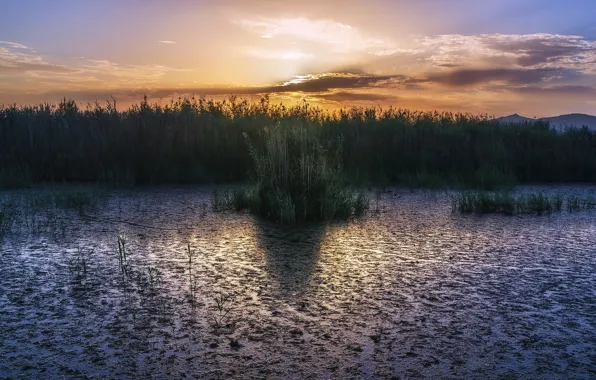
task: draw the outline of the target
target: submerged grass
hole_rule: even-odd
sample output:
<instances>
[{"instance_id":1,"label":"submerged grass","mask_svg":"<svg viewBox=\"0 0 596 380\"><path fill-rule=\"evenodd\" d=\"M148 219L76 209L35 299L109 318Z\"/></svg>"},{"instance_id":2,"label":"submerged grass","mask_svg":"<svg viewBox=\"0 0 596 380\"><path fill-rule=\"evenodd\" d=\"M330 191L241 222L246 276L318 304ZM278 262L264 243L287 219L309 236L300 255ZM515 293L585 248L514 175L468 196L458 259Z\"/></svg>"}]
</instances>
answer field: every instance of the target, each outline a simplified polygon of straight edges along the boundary
<instances>
[{"instance_id":1,"label":"submerged grass","mask_svg":"<svg viewBox=\"0 0 596 380\"><path fill-rule=\"evenodd\" d=\"M0 203L0 238L9 232L10 232L15 222L17 215L15 205L12 203L6 202L8 203Z\"/></svg>"},{"instance_id":2,"label":"submerged grass","mask_svg":"<svg viewBox=\"0 0 596 380\"><path fill-rule=\"evenodd\" d=\"M260 149L269 143L285 145L273 140L262 129L279 124L296 126L296 133L308 134L307 144L316 139L319 146L337 148L346 179L352 184L399 183L416 187L443 187L449 184L458 184L474 188L493 189L517 183L566 182L596 182L596 132L585 129L570 129L561 133L552 130L544 123L517 125L499 124L487 116L431 112L421 112L391 108L356 108L327 112L304 104L292 107L271 104L266 96L257 104L233 97L221 102L194 98L182 99L163 105L144 101L126 110L118 110L115 101L80 108L75 101L65 100L56 105L44 104L37 106L0 106L0 187L21 187L32 183L93 182L121 185L175 183L245 182L250 178L251 166L250 151L242 136L243 132L249 134L252 145ZM286 139L293 141L288 131Z\"/></svg>"},{"instance_id":3,"label":"submerged grass","mask_svg":"<svg viewBox=\"0 0 596 380\"><path fill-rule=\"evenodd\" d=\"M584 199L577 196L569 196L566 201L566 206L568 211L571 212L596 209L596 199L591 197Z\"/></svg>"},{"instance_id":4,"label":"submerged grass","mask_svg":"<svg viewBox=\"0 0 596 380\"><path fill-rule=\"evenodd\" d=\"M496 213L502 213L507 215L526 214L536 214L540 215L563 211L564 199L558 195L546 195L540 191L516 196L508 192L466 191L462 191L452 197L452 210L461 213L475 213L479 214ZM572 211L578 209L579 205L588 204L587 201L581 200L577 197L571 197L567 199L567 210Z\"/></svg>"},{"instance_id":5,"label":"submerged grass","mask_svg":"<svg viewBox=\"0 0 596 380\"><path fill-rule=\"evenodd\" d=\"M0 236L5 235L15 228L23 227L30 232L34 233L49 232L56 236L61 235L66 236L66 221L73 217L72 212L76 212L81 216L88 217L90 212L97 210L101 203L107 201L107 194L99 189L84 187L67 187L61 188L45 189L33 192L25 192L8 195L4 200L0 199Z\"/></svg>"}]
</instances>

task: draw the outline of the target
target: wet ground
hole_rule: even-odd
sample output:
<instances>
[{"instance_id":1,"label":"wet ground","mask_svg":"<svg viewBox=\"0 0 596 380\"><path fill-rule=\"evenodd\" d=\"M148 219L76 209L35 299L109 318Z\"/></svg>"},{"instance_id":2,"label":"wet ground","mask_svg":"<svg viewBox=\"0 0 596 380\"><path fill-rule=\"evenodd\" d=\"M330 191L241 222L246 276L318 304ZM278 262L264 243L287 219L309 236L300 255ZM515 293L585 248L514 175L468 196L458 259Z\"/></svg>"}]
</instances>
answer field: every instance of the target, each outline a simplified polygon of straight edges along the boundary
<instances>
[{"instance_id":1,"label":"wet ground","mask_svg":"<svg viewBox=\"0 0 596 380\"><path fill-rule=\"evenodd\" d=\"M0 242L0 378L159 378L383 379L596 378L596 212L559 213L548 216L459 215L452 212L449 195L441 192L414 192L396 189L383 194L378 204L373 194L370 213L364 220L288 229L256 220L248 214L211 213L208 187L111 193L108 199L84 218L75 210L37 211L18 224ZM594 187L554 187L545 190L562 194L594 192ZM20 193L2 193L4 198L24 195Z\"/></svg>"}]
</instances>

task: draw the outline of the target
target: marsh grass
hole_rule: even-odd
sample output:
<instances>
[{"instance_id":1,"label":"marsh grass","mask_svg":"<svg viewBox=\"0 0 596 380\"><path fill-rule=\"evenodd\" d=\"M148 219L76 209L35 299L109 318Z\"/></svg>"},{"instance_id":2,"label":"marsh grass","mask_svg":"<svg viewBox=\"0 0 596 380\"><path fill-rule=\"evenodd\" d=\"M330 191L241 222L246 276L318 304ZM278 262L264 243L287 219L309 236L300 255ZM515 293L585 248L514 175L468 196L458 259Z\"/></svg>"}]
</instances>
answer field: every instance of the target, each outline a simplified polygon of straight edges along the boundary
<instances>
[{"instance_id":1,"label":"marsh grass","mask_svg":"<svg viewBox=\"0 0 596 380\"><path fill-rule=\"evenodd\" d=\"M8 202L4 203L0 203L0 237L1 237L10 232L14 225L17 218L17 214L16 207L12 202Z\"/></svg>"},{"instance_id":2,"label":"marsh grass","mask_svg":"<svg viewBox=\"0 0 596 380\"><path fill-rule=\"evenodd\" d=\"M88 210L97 207L98 203L103 199L103 195L98 192L80 188L70 188L53 193L53 200L57 208L71 209L78 211L80 215L83 215L87 209Z\"/></svg>"},{"instance_id":3,"label":"marsh grass","mask_svg":"<svg viewBox=\"0 0 596 380\"><path fill-rule=\"evenodd\" d=\"M89 217L90 213L97 211L100 206L108 200L108 193L96 188L72 186L58 188L44 188L33 191L14 192L8 193L0 199L0 237L10 232L24 230L33 234L44 234L49 233L56 240L67 237L67 226L70 220L78 216Z\"/></svg>"},{"instance_id":4,"label":"marsh grass","mask_svg":"<svg viewBox=\"0 0 596 380\"><path fill-rule=\"evenodd\" d=\"M585 210L589 210L596 209L596 199L591 197L583 199L577 196L569 196L566 201L566 205L567 211L571 212L575 212Z\"/></svg>"},{"instance_id":5,"label":"marsh grass","mask_svg":"<svg viewBox=\"0 0 596 380\"><path fill-rule=\"evenodd\" d=\"M245 135L253 165L252 172L253 183L248 187L235 189L225 197L219 203L238 210L248 209L253 214L285 224L292 224L313 221L340 219L347 219L353 216L362 216L368 207L368 200L364 192L358 192L347 186L347 179L341 163L341 135L336 141L323 145L320 136L320 128L310 124L280 123L264 129L265 137L261 145L254 144L249 135Z\"/></svg>"},{"instance_id":6,"label":"marsh grass","mask_svg":"<svg viewBox=\"0 0 596 380\"><path fill-rule=\"evenodd\" d=\"M248 209L250 205L251 196L250 189L244 186L238 186L231 189L214 188L211 194L211 201L213 212L234 211L240 211Z\"/></svg>"},{"instance_id":7,"label":"marsh grass","mask_svg":"<svg viewBox=\"0 0 596 380\"><path fill-rule=\"evenodd\" d=\"M123 234L119 234L117 238L118 250L118 257L119 265L122 275L123 279L125 279L129 276L128 265L128 257L130 253L127 249L127 239Z\"/></svg>"},{"instance_id":8,"label":"marsh grass","mask_svg":"<svg viewBox=\"0 0 596 380\"><path fill-rule=\"evenodd\" d=\"M152 321L156 320L162 324L171 325L171 302L163 291L164 287L164 277L162 271L157 267L150 265L145 265L130 259L132 255L128 240L123 234L119 234L117 238L117 253L119 273L119 286L122 296L122 306L126 317L130 319L135 327L144 329L149 327Z\"/></svg>"},{"instance_id":9,"label":"marsh grass","mask_svg":"<svg viewBox=\"0 0 596 380\"><path fill-rule=\"evenodd\" d=\"M340 161L350 184L390 182L416 187L442 187L453 184L475 188L494 189L517 183L568 182L596 182L596 132L585 129L571 129L558 133L543 123L521 125L500 124L485 115L412 111L392 108L355 108L326 112L304 103L293 107L271 104L267 96L255 103L233 97L221 102L190 97L164 104L150 103L146 99L126 110L117 110L115 101L81 107L71 100L35 106L0 106L0 187L18 187L38 183L106 183L117 186L142 184L247 182L251 170L251 153L242 136L243 131L248 134L253 145L259 149L270 143L285 146L281 141L273 141L263 130L264 126L291 124L297 126L297 131L308 131L320 146L340 145ZM278 202L287 206L286 215L291 215L291 205L282 199ZM292 136L279 136L292 142Z\"/></svg>"},{"instance_id":10,"label":"marsh grass","mask_svg":"<svg viewBox=\"0 0 596 380\"><path fill-rule=\"evenodd\" d=\"M89 256L94 252L87 252L80 248L78 248L76 253L70 258L68 262L68 266L69 272L74 282L80 285L84 285L88 274L89 268Z\"/></svg>"},{"instance_id":11,"label":"marsh grass","mask_svg":"<svg viewBox=\"0 0 596 380\"><path fill-rule=\"evenodd\" d=\"M507 215L528 214L536 214L538 215L549 214L562 211L564 202L563 198L559 195L547 195L540 191L516 196L508 192L468 191L462 191L457 194L452 196L452 210L463 214L470 213L484 214L493 213L502 213ZM569 209L569 199L567 205Z\"/></svg>"},{"instance_id":12,"label":"marsh grass","mask_svg":"<svg viewBox=\"0 0 596 380\"><path fill-rule=\"evenodd\" d=\"M212 325L215 329L219 330L225 327L231 328L233 330L235 327L235 323L230 320L229 313L233 310L234 302L236 299L236 295L220 292L213 297L214 303L215 303L214 307L215 311L211 316Z\"/></svg>"},{"instance_id":13,"label":"marsh grass","mask_svg":"<svg viewBox=\"0 0 596 380\"><path fill-rule=\"evenodd\" d=\"M190 244L188 244L186 253L188 258L188 263L189 285L189 292L191 307L194 309L197 303L196 300L197 293L199 290L199 283L197 274L193 274L193 260L198 256L196 251L193 251Z\"/></svg>"}]
</instances>

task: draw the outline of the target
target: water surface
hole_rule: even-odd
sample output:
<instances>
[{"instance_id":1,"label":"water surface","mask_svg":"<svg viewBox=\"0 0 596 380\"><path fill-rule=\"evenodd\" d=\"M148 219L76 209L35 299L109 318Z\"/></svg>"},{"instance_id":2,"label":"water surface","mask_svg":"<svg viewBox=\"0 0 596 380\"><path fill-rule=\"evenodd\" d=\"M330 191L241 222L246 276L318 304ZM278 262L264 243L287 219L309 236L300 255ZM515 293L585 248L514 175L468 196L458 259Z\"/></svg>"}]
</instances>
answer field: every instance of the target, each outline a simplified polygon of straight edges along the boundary
<instances>
[{"instance_id":1,"label":"water surface","mask_svg":"<svg viewBox=\"0 0 596 380\"><path fill-rule=\"evenodd\" d=\"M15 378L254 378L297 379L308 378L467 378L595 378L596 370L596 213L589 211L542 216L460 215L452 212L449 195L443 192L418 192L396 189L383 194L377 206L373 196L372 211L364 220L288 229L254 219L250 214L212 214L209 205L210 188L187 188L113 192L107 201L84 218L74 211L40 212L25 225L18 225L0 243L0 376ZM594 194L594 187L551 187L544 191L563 194ZM125 238L128 253L127 274L123 274L118 253L118 235ZM2 197L16 197L24 193L3 193ZM189 266L188 245L193 257Z\"/></svg>"}]
</instances>

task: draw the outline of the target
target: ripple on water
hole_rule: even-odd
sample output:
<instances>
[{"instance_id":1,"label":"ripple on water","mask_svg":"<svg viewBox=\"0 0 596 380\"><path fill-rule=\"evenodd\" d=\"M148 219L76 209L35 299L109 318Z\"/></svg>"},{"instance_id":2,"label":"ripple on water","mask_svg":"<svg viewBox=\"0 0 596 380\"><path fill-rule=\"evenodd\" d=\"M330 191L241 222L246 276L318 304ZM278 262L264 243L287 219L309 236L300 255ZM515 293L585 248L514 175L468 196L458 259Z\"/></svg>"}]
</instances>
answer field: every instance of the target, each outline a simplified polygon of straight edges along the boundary
<instances>
[{"instance_id":1,"label":"ripple on water","mask_svg":"<svg viewBox=\"0 0 596 380\"><path fill-rule=\"evenodd\" d=\"M9 377L47 377L120 376L156 378L191 376L214 378L433 378L567 377L592 378L596 375L596 214L585 212L537 217L463 216L452 213L448 194L440 192L411 192L397 189L381 198L380 211L358 222L312 225L291 230L257 220L246 214L212 214L208 207L210 188L114 192L106 205L94 213L94 222L65 212L65 233L44 229L29 233L25 227L5 237L0 244L0 373ZM123 276L119 263L117 235L126 236L129 276ZM559 194L594 192L589 187L550 187L543 190ZM192 252L189 272L188 244Z\"/></svg>"}]
</instances>

